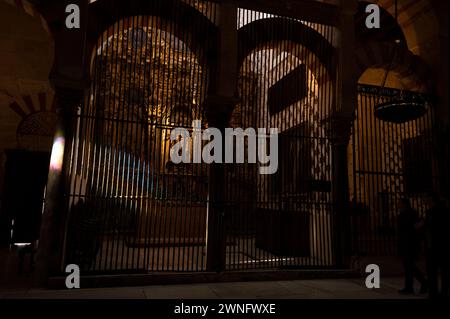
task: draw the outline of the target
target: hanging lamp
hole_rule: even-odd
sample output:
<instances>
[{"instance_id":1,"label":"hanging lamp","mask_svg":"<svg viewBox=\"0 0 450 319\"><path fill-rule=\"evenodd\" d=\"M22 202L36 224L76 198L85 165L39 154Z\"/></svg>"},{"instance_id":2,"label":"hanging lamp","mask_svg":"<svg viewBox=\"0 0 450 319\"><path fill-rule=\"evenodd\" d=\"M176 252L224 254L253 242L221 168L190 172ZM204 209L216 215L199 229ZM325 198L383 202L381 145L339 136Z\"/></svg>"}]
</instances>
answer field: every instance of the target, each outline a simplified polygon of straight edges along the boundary
<instances>
[{"instance_id":1,"label":"hanging lamp","mask_svg":"<svg viewBox=\"0 0 450 319\"><path fill-rule=\"evenodd\" d=\"M381 94L375 109L375 116L379 119L383 121L398 124L400 124L415 120L423 116L427 111L427 103L422 97L404 97L403 92L401 92L399 96L393 98L389 101L381 103ZM385 88L386 82L397 54L398 47L401 42L400 38L395 41L393 56L387 69L381 87L381 91ZM397 0L395 2L395 20L398 22Z\"/></svg>"}]
</instances>

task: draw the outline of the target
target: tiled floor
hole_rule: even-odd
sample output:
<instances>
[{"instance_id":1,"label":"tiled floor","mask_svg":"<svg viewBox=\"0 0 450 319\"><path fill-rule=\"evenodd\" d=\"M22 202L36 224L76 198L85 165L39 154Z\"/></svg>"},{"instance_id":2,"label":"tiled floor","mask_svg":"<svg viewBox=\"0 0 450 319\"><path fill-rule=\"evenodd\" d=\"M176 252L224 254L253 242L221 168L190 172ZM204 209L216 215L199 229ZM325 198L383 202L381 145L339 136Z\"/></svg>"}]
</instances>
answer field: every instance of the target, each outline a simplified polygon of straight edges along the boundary
<instances>
[{"instance_id":1,"label":"tiled floor","mask_svg":"<svg viewBox=\"0 0 450 319\"><path fill-rule=\"evenodd\" d=\"M382 280L380 289L370 290L366 288L363 279L310 280L285 281L221 283L161 286L110 288L66 290L51 290L23 289L9 290L0 288L0 298L28 298L51 299L331 299L393 299L416 298L427 298L423 295L406 296L398 294L397 290L402 287L402 278L386 278Z\"/></svg>"}]
</instances>

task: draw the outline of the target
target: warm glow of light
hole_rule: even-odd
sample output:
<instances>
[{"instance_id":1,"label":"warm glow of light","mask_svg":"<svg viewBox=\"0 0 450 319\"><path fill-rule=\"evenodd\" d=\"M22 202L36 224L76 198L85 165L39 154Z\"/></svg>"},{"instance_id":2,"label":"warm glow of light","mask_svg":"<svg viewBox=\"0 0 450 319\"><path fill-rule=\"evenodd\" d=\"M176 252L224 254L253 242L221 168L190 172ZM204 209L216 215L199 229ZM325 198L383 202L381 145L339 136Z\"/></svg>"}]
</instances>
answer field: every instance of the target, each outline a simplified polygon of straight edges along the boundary
<instances>
[{"instance_id":1,"label":"warm glow of light","mask_svg":"<svg viewBox=\"0 0 450 319\"><path fill-rule=\"evenodd\" d=\"M50 164L50 169L53 171L61 171L63 162L64 149L65 143L65 139L62 137L57 137L53 145L52 150Z\"/></svg>"}]
</instances>

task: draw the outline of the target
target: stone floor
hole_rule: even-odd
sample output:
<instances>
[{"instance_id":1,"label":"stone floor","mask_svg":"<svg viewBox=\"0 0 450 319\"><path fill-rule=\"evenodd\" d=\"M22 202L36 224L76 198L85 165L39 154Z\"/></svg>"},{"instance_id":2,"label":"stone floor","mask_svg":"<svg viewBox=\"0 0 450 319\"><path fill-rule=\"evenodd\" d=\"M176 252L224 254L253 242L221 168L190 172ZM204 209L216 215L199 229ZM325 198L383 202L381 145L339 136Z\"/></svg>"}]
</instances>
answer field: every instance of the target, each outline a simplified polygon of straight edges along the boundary
<instances>
[{"instance_id":1,"label":"stone floor","mask_svg":"<svg viewBox=\"0 0 450 319\"><path fill-rule=\"evenodd\" d=\"M120 299L409 299L427 298L425 295L418 295L406 296L398 294L397 290L402 287L402 278L396 277L388 277L381 280L381 289L367 290L363 279L308 280L290 281L252 282L220 283L139 287L107 288L67 290L13 289L0 289L0 299Z\"/></svg>"}]
</instances>

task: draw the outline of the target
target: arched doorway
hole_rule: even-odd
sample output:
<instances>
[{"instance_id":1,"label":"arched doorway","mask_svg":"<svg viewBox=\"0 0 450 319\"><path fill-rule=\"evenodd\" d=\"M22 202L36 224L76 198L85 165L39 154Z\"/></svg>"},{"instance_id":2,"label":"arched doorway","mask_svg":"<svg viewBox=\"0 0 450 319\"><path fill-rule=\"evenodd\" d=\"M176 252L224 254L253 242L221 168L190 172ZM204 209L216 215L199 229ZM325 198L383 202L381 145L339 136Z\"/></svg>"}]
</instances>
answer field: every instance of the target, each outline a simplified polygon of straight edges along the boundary
<instances>
[{"instance_id":1,"label":"arched doorway","mask_svg":"<svg viewBox=\"0 0 450 319\"><path fill-rule=\"evenodd\" d=\"M352 135L348 149L350 198L353 227L353 254L360 256L391 256L396 254L396 227L399 199L408 198L414 208L423 215L427 208L424 202L426 194L438 189L438 162L436 154L435 109L434 100L428 93L433 91L434 82L428 66L420 57L413 54L409 49L404 30L387 11L382 12L387 28L376 31L363 31L358 33L358 46L356 52L357 71L359 78L358 101ZM420 118L399 123L383 121L375 116L375 106L381 103L402 97L427 101L427 110ZM358 15L356 29L363 22L362 3ZM386 78L386 71L389 67L390 73ZM385 80L385 88L379 87Z\"/></svg>"},{"instance_id":2,"label":"arched doorway","mask_svg":"<svg viewBox=\"0 0 450 319\"><path fill-rule=\"evenodd\" d=\"M18 270L27 272L33 270L25 264L21 264L17 251L24 247L34 247L39 237L43 200L48 173L48 168L56 115L53 108L53 93L48 78L54 58L54 40L43 17L29 1L0 1L0 125L1 129L0 136L0 286L5 287L21 282L31 282L31 278L21 278Z\"/></svg>"},{"instance_id":3,"label":"arched doorway","mask_svg":"<svg viewBox=\"0 0 450 319\"><path fill-rule=\"evenodd\" d=\"M209 90L214 84L215 39L212 27L204 36L205 19L193 14L192 25L184 14L192 9L184 7L179 16L169 18L170 4L160 3L152 9L160 14L122 18L107 29L96 43L92 60L92 85L74 121L71 161L68 170L70 178L69 216L67 226L65 263L77 263L86 272L97 273L120 272L205 271L206 253L206 211L211 203L208 198L208 187L213 183L208 176L208 166L203 164L174 165L169 161L170 131L181 126L191 131L192 120L201 120L204 126L208 125L204 115ZM260 13L239 9L238 19L250 22L238 29L239 91L240 98L229 124L233 128L276 128L280 134L279 170L273 175L259 175L258 165L249 163L225 165L224 209L226 252L225 269L307 267L328 267L334 264L332 239L334 235L333 201L331 190L331 145L329 139L335 80L333 37L334 27L279 17L252 19ZM197 22L198 33L191 32ZM180 25L190 26L183 31ZM214 14L205 20L213 20Z\"/></svg>"},{"instance_id":4,"label":"arched doorway","mask_svg":"<svg viewBox=\"0 0 450 319\"><path fill-rule=\"evenodd\" d=\"M71 155L69 213L67 228L66 261L78 264L86 271L94 272L161 271L198 271L204 269L205 255L207 191L208 176L206 166L202 164L173 165L170 158L171 130L182 127L192 130L192 120L204 120L204 105L208 84L208 71L206 61L201 61L191 46L193 42L189 34L176 32L175 22L153 16L133 16L121 20L108 29L99 40L94 52L92 67L92 84L74 122L73 150Z\"/></svg>"},{"instance_id":5,"label":"arched doorway","mask_svg":"<svg viewBox=\"0 0 450 319\"><path fill-rule=\"evenodd\" d=\"M396 242L397 218L399 211L399 203L401 198L408 198L413 208L417 210L422 216L428 208L425 199L428 194L439 189L438 176L438 160L436 156L435 129L435 119L433 98L425 93L403 90L401 84L405 77L396 77L395 73L387 82L390 87L382 88L376 85L360 84L358 90L358 107L356 111L353 132L348 149L350 197L352 205L353 237L353 252L360 256L391 256L396 254L397 247ZM380 120L375 115L375 108L378 104L396 99L401 96L411 99L427 101L427 109L425 114L418 119L397 123ZM383 70L368 69L361 79L367 79L368 74L376 79L376 74L383 74Z\"/></svg>"},{"instance_id":6,"label":"arched doorway","mask_svg":"<svg viewBox=\"0 0 450 319\"><path fill-rule=\"evenodd\" d=\"M272 268L298 268L327 267L333 264L332 240L333 232L333 214L331 192L331 145L328 138L328 120L332 112L333 80L333 28L242 9L238 11L239 31L238 54L240 65L238 87L239 101L231 117L230 128L276 128L278 132L278 171L272 175L259 175L258 164L245 163L226 168L226 202L227 270Z\"/></svg>"}]
</instances>

